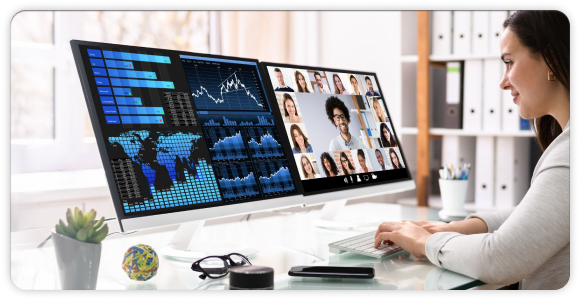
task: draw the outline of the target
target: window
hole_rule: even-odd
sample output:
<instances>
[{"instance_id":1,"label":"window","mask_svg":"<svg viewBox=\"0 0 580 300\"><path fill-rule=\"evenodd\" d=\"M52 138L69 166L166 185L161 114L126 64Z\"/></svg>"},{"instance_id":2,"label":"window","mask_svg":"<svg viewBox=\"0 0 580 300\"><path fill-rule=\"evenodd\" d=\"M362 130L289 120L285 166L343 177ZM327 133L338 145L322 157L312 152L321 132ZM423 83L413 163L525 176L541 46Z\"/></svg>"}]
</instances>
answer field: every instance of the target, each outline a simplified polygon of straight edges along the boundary
<instances>
[{"instance_id":1,"label":"window","mask_svg":"<svg viewBox=\"0 0 580 300\"><path fill-rule=\"evenodd\" d=\"M23 11L14 16L11 25L11 153L12 173L89 169L103 167L101 162L69 42L74 39L189 51L206 53L210 52L210 12L186 12L87 11L81 12Z\"/></svg>"}]
</instances>

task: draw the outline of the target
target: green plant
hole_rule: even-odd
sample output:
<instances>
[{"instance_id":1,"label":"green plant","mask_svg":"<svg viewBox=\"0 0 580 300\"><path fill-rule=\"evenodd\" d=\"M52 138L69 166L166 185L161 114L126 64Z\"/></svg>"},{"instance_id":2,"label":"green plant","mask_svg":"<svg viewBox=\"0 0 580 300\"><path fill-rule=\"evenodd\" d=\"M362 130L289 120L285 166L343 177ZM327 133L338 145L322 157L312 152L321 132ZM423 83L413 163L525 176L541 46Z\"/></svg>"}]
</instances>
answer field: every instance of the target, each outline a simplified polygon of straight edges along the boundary
<instances>
[{"instance_id":1,"label":"green plant","mask_svg":"<svg viewBox=\"0 0 580 300\"><path fill-rule=\"evenodd\" d=\"M95 219L96 215L96 211L92 209L88 213L84 213L77 207L75 207L74 212L69 208L66 213L66 218L68 226L61 218L55 228L57 233L64 235L82 242L99 243L108 235L108 228L107 224L104 224L104 217L102 217L97 222Z\"/></svg>"}]
</instances>

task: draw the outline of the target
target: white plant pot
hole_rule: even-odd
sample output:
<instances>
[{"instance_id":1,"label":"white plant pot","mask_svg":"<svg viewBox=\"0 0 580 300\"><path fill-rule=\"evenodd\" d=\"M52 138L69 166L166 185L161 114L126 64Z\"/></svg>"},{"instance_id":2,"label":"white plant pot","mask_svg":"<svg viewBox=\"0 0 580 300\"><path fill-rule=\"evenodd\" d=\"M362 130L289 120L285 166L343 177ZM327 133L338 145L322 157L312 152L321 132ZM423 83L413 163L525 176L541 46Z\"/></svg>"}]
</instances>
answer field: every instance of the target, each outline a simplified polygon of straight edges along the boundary
<instances>
[{"instance_id":1,"label":"white plant pot","mask_svg":"<svg viewBox=\"0 0 580 300\"><path fill-rule=\"evenodd\" d=\"M96 289L97 278L100 262L102 244L88 243L82 242L57 233L53 229L52 236L54 244L60 279L62 289L67 290L92 290Z\"/></svg>"},{"instance_id":2,"label":"white plant pot","mask_svg":"<svg viewBox=\"0 0 580 300\"><path fill-rule=\"evenodd\" d=\"M451 180L439 179L439 182L443 209L439 213L440 218L457 217L465 217L470 214L464 210L464 206L466 201L467 190L468 186L468 180Z\"/></svg>"}]
</instances>

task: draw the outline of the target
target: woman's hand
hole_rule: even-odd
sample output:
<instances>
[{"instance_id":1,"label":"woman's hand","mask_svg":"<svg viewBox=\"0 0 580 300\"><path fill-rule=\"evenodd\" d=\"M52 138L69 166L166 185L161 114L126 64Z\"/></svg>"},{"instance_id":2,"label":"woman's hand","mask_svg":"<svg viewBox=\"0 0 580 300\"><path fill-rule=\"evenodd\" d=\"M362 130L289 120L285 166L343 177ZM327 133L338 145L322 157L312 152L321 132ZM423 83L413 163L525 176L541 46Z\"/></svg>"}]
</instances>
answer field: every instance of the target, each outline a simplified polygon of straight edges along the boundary
<instances>
[{"instance_id":1,"label":"woman's hand","mask_svg":"<svg viewBox=\"0 0 580 300\"><path fill-rule=\"evenodd\" d=\"M415 257L420 258L426 256L425 247L427 241L432 234L423 228L410 221L405 221L401 222L387 222L383 223L379 226L375 235L375 243L374 247L377 248L382 243L394 243L401 247L415 256Z\"/></svg>"},{"instance_id":2,"label":"woman's hand","mask_svg":"<svg viewBox=\"0 0 580 300\"><path fill-rule=\"evenodd\" d=\"M412 222L416 225L425 229L430 233L445 232L449 232L454 231L448 223L437 223L429 222L419 221L417 222Z\"/></svg>"}]
</instances>

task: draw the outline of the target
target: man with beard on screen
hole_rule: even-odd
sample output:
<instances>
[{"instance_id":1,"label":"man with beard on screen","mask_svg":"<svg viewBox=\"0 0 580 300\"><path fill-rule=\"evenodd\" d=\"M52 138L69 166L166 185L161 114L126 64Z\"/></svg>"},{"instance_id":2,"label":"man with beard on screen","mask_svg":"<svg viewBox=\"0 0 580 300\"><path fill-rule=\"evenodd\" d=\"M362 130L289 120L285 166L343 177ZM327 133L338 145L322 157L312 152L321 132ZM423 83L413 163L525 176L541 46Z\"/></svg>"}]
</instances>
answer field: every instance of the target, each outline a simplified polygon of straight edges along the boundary
<instances>
[{"instance_id":1,"label":"man with beard on screen","mask_svg":"<svg viewBox=\"0 0 580 300\"><path fill-rule=\"evenodd\" d=\"M326 100L325 107L326 113L328 118L336 128L338 128L340 134L335 138L331 140L329 147L330 151L350 150L363 149L367 149L361 138L353 135L349 131L349 125L351 121L349 110L344 103L339 98L332 96Z\"/></svg>"}]
</instances>

